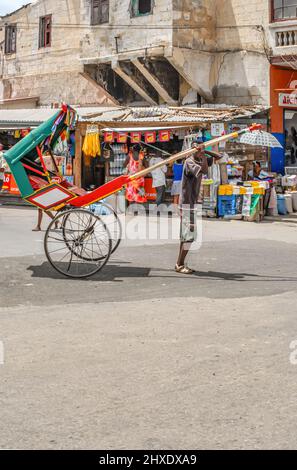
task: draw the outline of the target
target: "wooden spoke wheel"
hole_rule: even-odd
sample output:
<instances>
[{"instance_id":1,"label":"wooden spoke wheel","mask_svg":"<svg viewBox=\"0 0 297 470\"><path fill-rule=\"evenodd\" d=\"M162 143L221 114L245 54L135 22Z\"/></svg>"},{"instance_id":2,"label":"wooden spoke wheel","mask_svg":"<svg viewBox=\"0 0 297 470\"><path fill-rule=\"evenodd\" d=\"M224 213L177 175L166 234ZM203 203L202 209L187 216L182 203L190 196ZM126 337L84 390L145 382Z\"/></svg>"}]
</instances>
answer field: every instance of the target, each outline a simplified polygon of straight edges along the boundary
<instances>
[{"instance_id":1,"label":"wooden spoke wheel","mask_svg":"<svg viewBox=\"0 0 297 470\"><path fill-rule=\"evenodd\" d=\"M108 229L111 237L112 244L112 248L111 253L114 253L120 244L122 239L122 225L118 215L113 208L109 205L105 203L100 201L97 206L99 210L97 214L92 208L90 210L98 215L104 223Z\"/></svg>"},{"instance_id":2,"label":"wooden spoke wheel","mask_svg":"<svg viewBox=\"0 0 297 470\"><path fill-rule=\"evenodd\" d=\"M91 208L89 210L100 218L107 228L109 232L111 240L112 246L111 253L114 253L120 244L122 237L122 225L120 220L117 214L113 208L105 203L101 202L97 205L98 209L98 212ZM67 226L67 220L70 215L70 211L76 209L71 209L65 213L64 211L63 227ZM87 257L87 253L84 253L84 257Z\"/></svg>"},{"instance_id":3,"label":"wooden spoke wheel","mask_svg":"<svg viewBox=\"0 0 297 470\"><path fill-rule=\"evenodd\" d=\"M55 270L68 277L75 278L87 278L99 272L106 264L110 256L112 248L112 242L109 230L102 219L98 216L87 210L83 209L72 209L68 211L59 213L50 224L45 234L44 245L46 255L48 260Z\"/></svg>"}]
</instances>

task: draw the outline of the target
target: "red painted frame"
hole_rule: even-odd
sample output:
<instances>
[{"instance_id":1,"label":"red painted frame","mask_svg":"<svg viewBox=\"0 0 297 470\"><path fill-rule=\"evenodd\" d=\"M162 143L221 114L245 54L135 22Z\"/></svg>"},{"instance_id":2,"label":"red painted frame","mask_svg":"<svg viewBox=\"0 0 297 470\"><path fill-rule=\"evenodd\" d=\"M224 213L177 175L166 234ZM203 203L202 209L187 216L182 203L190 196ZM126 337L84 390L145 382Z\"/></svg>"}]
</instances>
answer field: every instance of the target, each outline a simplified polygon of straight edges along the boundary
<instances>
[{"instance_id":1,"label":"red painted frame","mask_svg":"<svg viewBox=\"0 0 297 470\"><path fill-rule=\"evenodd\" d=\"M75 198L76 198L76 195L60 185L55 183L49 185L34 192L34 193L24 199L33 205L38 207L42 209L43 210L48 210L55 207L58 207ZM57 188L65 194L65 198L48 206L44 206L35 202L34 199L35 198L39 196L47 193L56 188Z\"/></svg>"}]
</instances>

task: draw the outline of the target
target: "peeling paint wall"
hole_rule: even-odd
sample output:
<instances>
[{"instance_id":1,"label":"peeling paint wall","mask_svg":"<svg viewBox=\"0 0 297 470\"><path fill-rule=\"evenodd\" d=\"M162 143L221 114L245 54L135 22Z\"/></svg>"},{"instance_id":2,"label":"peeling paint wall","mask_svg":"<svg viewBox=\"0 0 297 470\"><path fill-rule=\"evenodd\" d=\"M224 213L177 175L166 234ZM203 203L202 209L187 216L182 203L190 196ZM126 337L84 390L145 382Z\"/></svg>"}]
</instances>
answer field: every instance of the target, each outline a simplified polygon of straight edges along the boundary
<instances>
[{"instance_id":1,"label":"peeling paint wall","mask_svg":"<svg viewBox=\"0 0 297 470\"><path fill-rule=\"evenodd\" d=\"M216 29L215 6L215 0L172 0L173 10L173 45L177 47L197 50L214 51L216 44Z\"/></svg>"},{"instance_id":2,"label":"peeling paint wall","mask_svg":"<svg viewBox=\"0 0 297 470\"><path fill-rule=\"evenodd\" d=\"M92 104L106 102L105 95L97 88L90 85L79 73L83 71L83 67L79 60L80 56L80 49L82 32L84 28L80 21L81 7L81 0L41 0L36 3L20 10L14 14L4 18L3 21L12 24L17 22L17 54L4 55L2 70L3 86L1 99L16 98L27 96L40 96L40 104L45 105L53 102L66 101L72 104ZM52 36L51 47L39 48L39 17L52 14ZM4 27L1 35L4 40Z\"/></svg>"},{"instance_id":3,"label":"peeling paint wall","mask_svg":"<svg viewBox=\"0 0 297 470\"><path fill-rule=\"evenodd\" d=\"M83 61L92 66L98 65L98 60L110 66L111 61L126 53L126 59L154 55L156 48L158 59L165 57L179 74L179 81L174 74L174 89L169 86L170 95L183 99L191 89L197 91L206 101L230 104L269 103L269 72L267 34L269 18L269 0L155 0L152 14L132 18L129 10L130 0L110 0L109 24L91 26L91 0L40 0L3 20L18 24L17 39L17 53L0 57L0 98L15 98L27 95L40 97L41 104L48 104L62 100L75 104L109 103L104 92L80 75L84 70ZM39 17L47 14L52 14L52 44L50 48L39 49ZM135 77L141 82L141 76L135 70ZM0 33L0 44L4 37L4 29ZM128 98L131 94L123 92Z\"/></svg>"},{"instance_id":4,"label":"peeling paint wall","mask_svg":"<svg viewBox=\"0 0 297 470\"><path fill-rule=\"evenodd\" d=\"M211 84L216 102L220 103L241 104L269 104L269 62L268 58L269 52L269 45L267 39L267 31L269 20L269 2L257 0L216 0L217 6L216 10L217 52L212 68L211 77Z\"/></svg>"},{"instance_id":5,"label":"peeling paint wall","mask_svg":"<svg viewBox=\"0 0 297 470\"><path fill-rule=\"evenodd\" d=\"M110 0L110 8L109 23L113 26L104 25L93 27L82 36L82 57L108 57L117 53L128 52L132 52L136 50L143 50L161 46L167 47L172 44L172 5L171 1L165 0L157 0L151 14L131 18L129 9L130 5L130 0ZM82 0L82 18L86 19L90 17L90 0ZM116 45L116 36L117 37L118 51Z\"/></svg>"}]
</instances>

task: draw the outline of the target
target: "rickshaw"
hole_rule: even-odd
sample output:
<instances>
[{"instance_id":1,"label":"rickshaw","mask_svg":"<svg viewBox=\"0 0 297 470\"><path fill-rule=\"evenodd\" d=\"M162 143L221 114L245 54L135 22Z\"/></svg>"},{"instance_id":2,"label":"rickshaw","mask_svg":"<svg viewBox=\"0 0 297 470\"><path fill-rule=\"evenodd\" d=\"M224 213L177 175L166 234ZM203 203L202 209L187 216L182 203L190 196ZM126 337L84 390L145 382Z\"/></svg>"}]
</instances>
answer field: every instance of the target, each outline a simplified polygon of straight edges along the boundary
<instances>
[{"instance_id":1,"label":"rickshaw","mask_svg":"<svg viewBox=\"0 0 297 470\"><path fill-rule=\"evenodd\" d=\"M118 216L112 208L104 202L100 202L105 208L104 215L98 215L89 208L93 204L101 201L124 188L130 182L148 174L153 170L181 159L186 159L196 152L195 148L181 152L170 157L162 162L141 171L134 175L122 175L92 191L88 192L70 183L60 174L53 156L53 151L59 137L63 136L67 130L74 127L77 113L69 105L64 105L52 118L40 125L4 154L6 160L23 199L32 205L44 211L55 210L56 215L47 228L44 239L44 248L47 259L54 269L62 275L72 278L86 278L92 276L104 268L112 253L119 247L122 233L121 224ZM221 142L261 129L261 125L255 124L247 128L219 137L198 146L202 148L213 146ZM45 152L51 157L54 170L49 170L45 162Z\"/></svg>"}]
</instances>

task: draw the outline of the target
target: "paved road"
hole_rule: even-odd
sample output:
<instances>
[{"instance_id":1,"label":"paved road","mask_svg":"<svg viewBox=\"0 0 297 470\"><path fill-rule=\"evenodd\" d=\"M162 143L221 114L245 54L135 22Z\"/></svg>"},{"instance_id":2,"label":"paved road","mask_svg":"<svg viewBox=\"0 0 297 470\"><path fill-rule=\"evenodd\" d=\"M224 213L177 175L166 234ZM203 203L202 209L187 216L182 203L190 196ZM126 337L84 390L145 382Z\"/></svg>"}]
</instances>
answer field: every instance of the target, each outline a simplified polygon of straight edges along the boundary
<instances>
[{"instance_id":1,"label":"paved road","mask_svg":"<svg viewBox=\"0 0 297 470\"><path fill-rule=\"evenodd\" d=\"M35 219L34 211L2 208L0 212L1 303L0 314L0 339L4 346L4 364L0 366L0 389L1 411L0 448L148 448L251 448L297 448L296 402L295 397L297 369L289 360L291 342L297 338L296 321L297 286L296 217L277 222L269 221L260 225L240 222L204 221L204 242L201 250L191 255L192 265L198 269L196 276L183 278L172 271L178 247L175 242L137 246L127 242L120 248L103 273L88 281L72 281L57 276L46 262L42 250L42 234L30 233Z\"/></svg>"}]
</instances>

